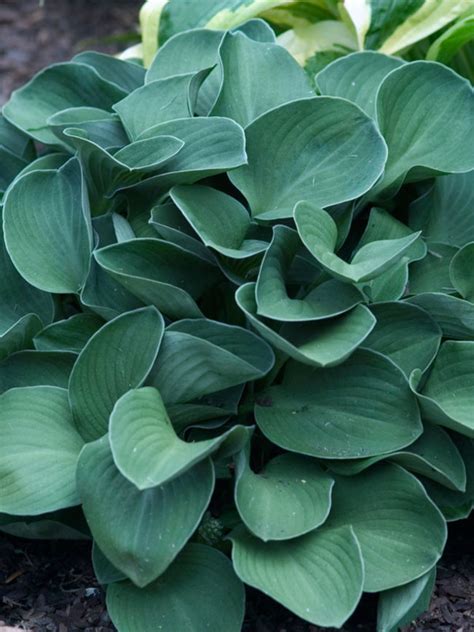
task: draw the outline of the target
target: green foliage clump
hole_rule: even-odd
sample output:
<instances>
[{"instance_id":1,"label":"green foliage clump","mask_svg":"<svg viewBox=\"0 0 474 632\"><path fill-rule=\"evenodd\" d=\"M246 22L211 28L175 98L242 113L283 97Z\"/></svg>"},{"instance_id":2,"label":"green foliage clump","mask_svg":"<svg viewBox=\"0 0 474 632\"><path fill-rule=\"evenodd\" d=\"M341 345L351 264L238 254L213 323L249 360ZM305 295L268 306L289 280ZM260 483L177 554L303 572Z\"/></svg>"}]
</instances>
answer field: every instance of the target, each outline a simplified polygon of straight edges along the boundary
<instances>
[{"instance_id":1,"label":"green foliage clump","mask_svg":"<svg viewBox=\"0 0 474 632\"><path fill-rule=\"evenodd\" d=\"M390 632L426 606L446 537L446 521L468 517L474 502L474 93L468 82L437 62L407 62L375 52L353 53L326 66L312 82L263 21L254 20L233 31L189 30L168 39L147 71L137 64L89 52L46 69L11 97L0 120L2 215L0 295L0 530L32 538L94 538L93 562L98 578L105 585L110 616L120 632L201 630L239 632L244 618L244 584L259 589L307 621L322 626L341 626L351 615L364 592L380 593L378 631Z\"/></svg>"}]
</instances>

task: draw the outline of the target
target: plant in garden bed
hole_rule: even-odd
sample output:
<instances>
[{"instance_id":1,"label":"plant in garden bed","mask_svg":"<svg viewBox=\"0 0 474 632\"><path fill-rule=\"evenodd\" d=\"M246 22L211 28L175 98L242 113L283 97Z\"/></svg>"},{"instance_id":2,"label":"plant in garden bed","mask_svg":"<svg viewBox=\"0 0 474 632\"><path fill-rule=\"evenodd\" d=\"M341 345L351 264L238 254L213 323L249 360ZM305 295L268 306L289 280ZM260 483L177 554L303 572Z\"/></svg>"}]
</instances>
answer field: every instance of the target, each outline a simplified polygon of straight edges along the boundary
<instances>
[{"instance_id":1,"label":"plant in garden bed","mask_svg":"<svg viewBox=\"0 0 474 632\"><path fill-rule=\"evenodd\" d=\"M324 626L341 626L355 609L363 592L380 593L378 630L390 631L426 607L446 537L446 521L469 516L474 500L473 438L474 434L474 93L467 81L437 62L406 62L374 52L354 53L327 66L312 82L263 21L253 20L232 31L191 30L178 34L161 47L150 68L89 52L48 68L12 96L3 111L0 130L2 200L0 378L0 529L30 537L94 538L93 562L100 582L106 584L109 613L120 632L155 630L241 630L244 613L244 584L258 588L307 621Z\"/></svg>"}]
</instances>

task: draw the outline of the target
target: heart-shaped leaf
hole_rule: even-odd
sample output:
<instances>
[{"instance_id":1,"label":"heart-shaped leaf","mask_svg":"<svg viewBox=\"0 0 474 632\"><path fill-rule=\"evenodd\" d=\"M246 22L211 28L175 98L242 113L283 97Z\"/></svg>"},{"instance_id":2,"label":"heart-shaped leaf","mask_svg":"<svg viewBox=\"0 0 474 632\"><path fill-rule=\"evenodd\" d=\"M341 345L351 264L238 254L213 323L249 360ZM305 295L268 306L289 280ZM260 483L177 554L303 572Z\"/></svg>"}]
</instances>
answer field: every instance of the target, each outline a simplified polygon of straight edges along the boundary
<instances>
[{"instance_id":1,"label":"heart-shaped leaf","mask_svg":"<svg viewBox=\"0 0 474 632\"><path fill-rule=\"evenodd\" d=\"M142 589L135 587L131 582L121 582L110 585L107 591L107 607L113 622L120 631L127 632L142 632L147 629L160 629L164 632L182 631L199 632L205 629L232 632L240 632L244 616L245 594L243 586L236 576L228 559L220 552L210 547L197 544L190 544L180 554L175 561L158 580Z\"/></svg>"},{"instance_id":2,"label":"heart-shaped leaf","mask_svg":"<svg viewBox=\"0 0 474 632\"><path fill-rule=\"evenodd\" d=\"M3 215L5 241L8 252L15 266L22 276L32 285L42 290L57 293L74 293L79 291L84 284L89 270L92 245L92 232L86 191L80 166L76 160L72 160L56 171L38 171L30 173L17 180L6 197Z\"/></svg>"},{"instance_id":3,"label":"heart-shaped leaf","mask_svg":"<svg viewBox=\"0 0 474 632\"><path fill-rule=\"evenodd\" d=\"M354 199L369 190L382 173L386 157L386 147L375 126L374 122L357 107L346 100L329 97L317 97L290 102L263 114L246 128L248 165L238 168L230 174L231 181L247 198L253 215L263 219L291 218L294 205L301 200L311 200L314 205L323 207Z\"/></svg>"},{"instance_id":4,"label":"heart-shaped leaf","mask_svg":"<svg viewBox=\"0 0 474 632\"><path fill-rule=\"evenodd\" d=\"M105 325L92 336L80 354L70 377L69 394L72 408L78 429L86 441L91 441L104 435L108 429L109 416L117 400L131 388L136 388L143 383L152 367L160 346L164 328L163 318L155 308L149 307L123 314ZM120 352L117 356L117 348Z\"/></svg>"},{"instance_id":5,"label":"heart-shaped leaf","mask_svg":"<svg viewBox=\"0 0 474 632\"><path fill-rule=\"evenodd\" d=\"M371 280L386 271L403 257L418 238L421 233L416 233L397 239L387 239L369 242L357 250L350 263L344 261L335 252L338 236L337 225L327 212L311 203L301 202L295 206L294 218L302 241L324 270L333 276L343 281L355 283Z\"/></svg>"},{"instance_id":6,"label":"heart-shaped leaf","mask_svg":"<svg viewBox=\"0 0 474 632\"><path fill-rule=\"evenodd\" d=\"M471 86L448 68L433 62L418 61L409 64L405 64L389 73L382 83L377 95L377 122L389 149L384 175L371 194L372 198L377 193L398 189L404 180L417 180L429 177L435 173L453 173L464 172L474 168L474 148L464 140L472 136L474 127L474 96ZM454 119L458 124L452 125Z\"/></svg>"},{"instance_id":7,"label":"heart-shaped leaf","mask_svg":"<svg viewBox=\"0 0 474 632\"><path fill-rule=\"evenodd\" d=\"M333 492L333 505L327 524L331 529L351 525L360 544L365 568L364 591L371 592L390 589L416 579L434 567L443 550L446 538L446 524L440 512L430 500L419 481L400 467L392 464L380 464L354 477L338 477Z\"/></svg>"},{"instance_id":8,"label":"heart-shaped leaf","mask_svg":"<svg viewBox=\"0 0 474 632\"><path fill-rule=\"evenodd\" d=\"M318 73L315 80L319 94L344 98L353 102L363 109L372 118L376 118L376 98L379 87L383 80L390 72L404 63L402 59L392 57L373 51L363 51L350 54L335 60Z\"/></svg>"},{"instance_id":9,"label":"heart-shaped leaf","mask_svg":"<svg viewBox=\"0 0 474 632\"><path fill-rule=\"evenodd\" d=\"M264 541L275 540L286 540L300 536L320 526L328 516L331 502L331 492L334 482L331 476L320 467L314 460L294 454L284 454L272 459L261 473L255 474L250 468L246 451L241 451L236 458L236 473L235 502L242 519L250 531Z\"/></svg>"},{"instance_id":10,"label":"heart-shaped leaf","mask_svg":"<svg viewBox=\"0 0 474 632\"><path fill-rule=\"evenodd\" d=\"M245 329L205 319L186 319L172 324L167 329L156 365L148 381L159 390L166 405L188 402L198 397L217 392L250 380L264 377L274 365L274 355L267 343Z\"/></svg>"},{"instance_id":11,"label":"heart-shaped leaf","mask_svg":"<svg viewBox=\"0 0 474 632\"><path fill-rule=\"evenodd\" d=\"M442 335L441 330L434 320L423 310L407 303L393 302L371 305L371 310L377 321L375 327L363 344L363 346L387 356L401 368L408 377L415 368L425 371L434 359L438 351Z\"/></svg>"},{"instance_id":12,"label":"heart-shaped leaf","mask_svg":"<svg viewBox=\"0 0 474 632\"><path fill-rule=\"evenodd\" d=\"M364 578L364 568L359 544L351 527L345 527L338 529L318 529L298 538L282 542L263 542L242 528L232 533L234 567L238 575L245 583L262 591L305 620L317 625L340 627L352 613L361 595Z\"/></svg>"},{"instance_id":13,"label":"heart-shaped leaf","mask_svg":"<svg viewBox=\"0 0 474 632\"><path fill-rule=\"evenodd\" d=\"M258 396L255 411L257 424L269 440L286 449L303 454L325 458L357 458L383 454L409 445L420 436L422 429L417 403L405 377L395 364L380 354L365 350L356 351L344 364L333 368L319 369L291 362L287 366L282 384L271 387ZM379 394L374 398L374 391Z\"/></svg>"},{"instance_id":14,"label":"heart-shaped leaf","mask_svg":"<svg viewBox=\"0 0 474 632\"><path fill-rule=\"evenodd\" d=\"M114 463L107 436L85 446L79 459L77 475L78 489L83 505L84 512L95 541L109 560L138 586L143 587L150 583L163 573L184 546L198 525L209 502L214 486L213 467L209 460L205 460L181 476L166 484L140 491L120 474Z\"/></svg>"},{"instance_id":15,"label":"heart-shaped leaf","mask_svg":"<svg viewBox=\"0 0 474 632\"><path fill-rule=\"evenodd\" d=\"M218 98L211 112L212 115L227 116L245 127L266 111L293 100L314 96L314 91L310 88L307 76L292 56L280 45L254 41L241 32L227 33L218 49L223 80ZM275 83L274 76L281 72L285 74L285 81Z\"/></svg>"}]
</instances>

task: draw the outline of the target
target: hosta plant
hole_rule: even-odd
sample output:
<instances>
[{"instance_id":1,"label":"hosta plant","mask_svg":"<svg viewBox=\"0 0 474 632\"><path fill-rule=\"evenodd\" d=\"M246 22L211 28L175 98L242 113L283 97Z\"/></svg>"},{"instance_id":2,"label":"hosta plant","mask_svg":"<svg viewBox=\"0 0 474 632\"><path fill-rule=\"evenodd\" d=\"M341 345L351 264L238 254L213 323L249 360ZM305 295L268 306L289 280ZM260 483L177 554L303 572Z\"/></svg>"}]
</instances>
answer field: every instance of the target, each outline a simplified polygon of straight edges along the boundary
<instances>
[{"instance_id":1,"label":"hosta plant","mask_svg":"<svg viewBox=\"0 0 474 632\"><path fill-rule=\"evenodd\" d=\"M332 63L311 80L263 21L254 20L228 32L200 29L179 33L161 47L149 68L91 52L46 69L13 95L4 108L0 130L2 210L0 297L0 526L4 532L34 538L93 538L93 563L100 583L106 585L109 614L120 632L240 631L244 619L245 585L262 591L303 619L317 625L339 627L350 617L364 592L379 593L378 631L391 632L426 606L446 537L446 521L468 517L474 503L474 92L467 81L436 62L410 62L374 52L354 53Z\"/></svg>"}]
</instances>

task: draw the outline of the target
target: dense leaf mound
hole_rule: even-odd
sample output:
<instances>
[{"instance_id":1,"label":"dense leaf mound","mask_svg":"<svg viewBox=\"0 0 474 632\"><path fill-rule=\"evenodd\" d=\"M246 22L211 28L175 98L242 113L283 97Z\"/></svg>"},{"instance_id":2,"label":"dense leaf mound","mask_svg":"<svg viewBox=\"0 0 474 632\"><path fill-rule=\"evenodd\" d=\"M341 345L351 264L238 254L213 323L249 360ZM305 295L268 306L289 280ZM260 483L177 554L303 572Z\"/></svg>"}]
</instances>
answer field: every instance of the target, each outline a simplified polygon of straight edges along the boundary
<instances>
[{"instance_id":1,"label":"dense leaf mound","mask_svg":"<svg viewBox=\"0 0 474 632\"><path fill-rule=\"evenodd\" d=\"M2 215L0 298L0 523L2 530L27 537L93 538L96 575L108 588L108 611L120 632L240 631L244 615L244 584L259 589L307 621L324 626L342 626L365 592L380 592L379 631L390 631L425 605L446 539L446 521L467 517L474 503L474 93L468 82L437 62L407 62L375 52L355 53L331 63L313 80L279 44L266 24L255 19L232 31L191 30L172 37L158 52L150 68L89 52L46 69L11 97L0 120Z\"/></svg>"}]
</instances>

